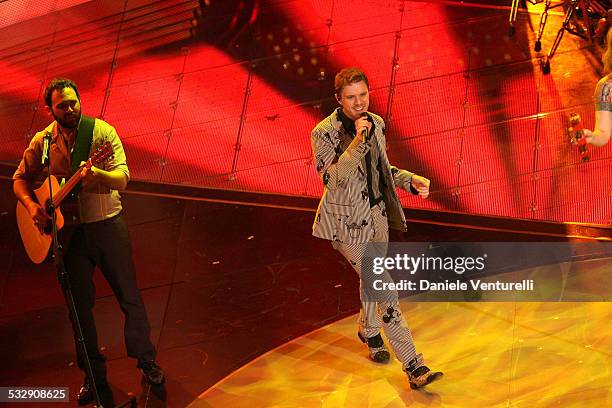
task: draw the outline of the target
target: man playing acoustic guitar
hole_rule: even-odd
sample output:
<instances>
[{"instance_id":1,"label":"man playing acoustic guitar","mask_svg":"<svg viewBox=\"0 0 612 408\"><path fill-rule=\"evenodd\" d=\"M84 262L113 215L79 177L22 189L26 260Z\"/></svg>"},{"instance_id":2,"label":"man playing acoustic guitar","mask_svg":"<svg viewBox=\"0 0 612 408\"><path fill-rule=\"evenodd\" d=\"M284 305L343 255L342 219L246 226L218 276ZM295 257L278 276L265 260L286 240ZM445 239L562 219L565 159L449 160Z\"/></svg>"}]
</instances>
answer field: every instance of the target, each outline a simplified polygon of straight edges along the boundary
<instances>
[{"instance_id":1,"label":"man playing acoustic guitar","mask_svg":"<svg viewBox=\"0 0 612 408\"><path fill-rule=\"evenodd\" d=\"M124 336L128 355L138 359L138 366L142 371L144 378L152 385L162 385L165 380L163 372L155 362L156 351L150 340L150 326L136 281L127 227L121 216L122 207L118 190L125 189L129 179L129 172L122 144L114 128L103 121L82 115L79 92L75 83L68 79L56 78L49 83L44 92L44 101L55 121L33 137L14 176L14 192L42 234L51 221L47 211L34 197L33 186L47 176L47 166L43 165L44 137L50 133L50 172L58 178L70 177L74 172L82 172L82 186L77 188L77 204L80 221L70 229L71 235L64 251L63 261L68 274L78 316L84 334L85 344L101 401L105 407L114 405L112 393L106 379L105 357L101 354L98 345L96 327L92 311L95 300L95 290L93 276L95 266L99 267L112 289L125 316ZM96 147L105 144L112 146L113 156L107 161L96 166L86 167L79 166ZM78 404L83 405L93 401L93 394L87 377L78 395ZM77 344L77 360L80 368L85 371L84 358Z\"/></svg>"}]
</instances>

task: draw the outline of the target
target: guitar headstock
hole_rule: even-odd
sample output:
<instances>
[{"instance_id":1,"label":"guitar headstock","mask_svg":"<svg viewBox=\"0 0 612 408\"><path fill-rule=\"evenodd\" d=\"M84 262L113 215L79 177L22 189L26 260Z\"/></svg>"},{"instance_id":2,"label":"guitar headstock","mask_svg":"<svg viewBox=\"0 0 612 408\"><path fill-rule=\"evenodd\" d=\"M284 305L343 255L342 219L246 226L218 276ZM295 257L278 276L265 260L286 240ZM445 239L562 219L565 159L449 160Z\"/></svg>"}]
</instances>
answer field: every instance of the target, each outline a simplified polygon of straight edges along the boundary
<instances>
[{"instance_id":1,"label":"guitar headstock","mask_svg":"<svg viewBox=\"0 0 612 408\"><path fill-rule=\"evenodd\" d=\"M92 165L97 165L106 161L110 159L113 155L113 151L111 143L107 141L96 149L94 153L91 156L89 162Z\"/></svg>"}]
</instances>

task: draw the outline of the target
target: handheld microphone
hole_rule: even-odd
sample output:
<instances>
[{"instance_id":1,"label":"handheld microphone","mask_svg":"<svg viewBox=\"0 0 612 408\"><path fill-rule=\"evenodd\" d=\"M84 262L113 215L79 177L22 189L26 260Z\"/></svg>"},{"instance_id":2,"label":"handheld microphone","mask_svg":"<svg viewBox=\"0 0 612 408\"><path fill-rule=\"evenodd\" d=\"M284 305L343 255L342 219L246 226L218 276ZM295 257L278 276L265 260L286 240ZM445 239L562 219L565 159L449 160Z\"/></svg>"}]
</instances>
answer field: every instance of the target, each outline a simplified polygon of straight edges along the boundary
<instances>
[{"instance_id":1,"label":"handheld microphone","mask_svg":"<svg viewBox=\"0 0 612 408\"><path fill-rule=\"evenodd\" d=\"M363 129L360 134L364 141L364 142L368 142L370 138L370 133L367 127ZM367 118L370 123L372 123L372 119L371 118L366 111L361 114L361 117L363 117Z\"/></svg>"}]
</instances>

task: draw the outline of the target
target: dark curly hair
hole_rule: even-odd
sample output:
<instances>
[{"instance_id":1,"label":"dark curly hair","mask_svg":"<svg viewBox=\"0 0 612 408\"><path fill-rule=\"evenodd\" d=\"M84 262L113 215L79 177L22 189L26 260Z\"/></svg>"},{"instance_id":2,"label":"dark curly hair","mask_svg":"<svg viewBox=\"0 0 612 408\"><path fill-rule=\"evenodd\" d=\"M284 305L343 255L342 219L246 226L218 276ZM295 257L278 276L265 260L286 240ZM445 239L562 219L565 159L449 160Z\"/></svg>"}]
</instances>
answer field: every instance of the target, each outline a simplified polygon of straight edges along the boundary
<instances>
[{"instance_id":1,"label":"dark curly hair","mask_svg":"<svg viewBox=\"0 0 612 408\"><path fill-rule=\"evenodd\" d=\"M76 83L69 79L57 77L51 80L46 87L43 94L45 103L51 109L52 99L51 97L54 90L60 91L65 88L72 88L75 92L77 97L80 102L80 97L78 89Z\"/></svg>"}]
</instances>

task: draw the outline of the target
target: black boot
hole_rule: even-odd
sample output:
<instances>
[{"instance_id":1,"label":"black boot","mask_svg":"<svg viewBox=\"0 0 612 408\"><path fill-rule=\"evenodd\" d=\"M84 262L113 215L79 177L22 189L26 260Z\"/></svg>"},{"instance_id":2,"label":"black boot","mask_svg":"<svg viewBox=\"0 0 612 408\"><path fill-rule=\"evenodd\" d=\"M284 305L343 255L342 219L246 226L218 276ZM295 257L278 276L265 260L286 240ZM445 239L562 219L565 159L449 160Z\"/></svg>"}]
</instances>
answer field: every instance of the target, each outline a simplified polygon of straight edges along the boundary
<instances>
[{"instance_id":1,"label":"black boot","mask_svg":"<svg viewBox=\"0 0 612 408\"><path fill-rule=\"evenodd\" d=\"M421 366L409 372L410 371L405 371L407 372L410 385L411 389L416 389L421 388L439 379L443 376L443 372L434 372L430 370L427 366Z\"/></svg>"},{"instance_id":2,"label":"black boot","mask_svg":"<svg viewBox=\"0 0 612 408\"><path fill-rule=\"evenodd\" d=\"M390 354L385 345L380 333L375 336L366 339L359 331L358 336L360 340L368 346L371 360L378 363L388 363L390 359Z\"/></svg>"},{"instance_id":3,"label":"black boot","mask_svg":"<svg viewBox=\"0 0 612 408\"><path fill-rule=\"evenodd\" d=\"M157 386L164 384L165 380L165 376L163 370L155 362L151 360L139 364L139 368L141 369L143 376L148 383L152 385Z\"/></svg>"},{"instance_id":4,"label":"black boot","mask_svg":"<svg viewBox=\"0 0 612 408\"><path fill-rule=\"evenodd\" d=\"M114 399L112 391L106 380L99 382L97 386L98 394L100 398L100 402L104 408L110 408L114 407ZM89 381L86 377L78 393L77 398L78 405L82 406L87 405L95 401L94 393Z\"/></svg>"}]
</instances>

